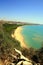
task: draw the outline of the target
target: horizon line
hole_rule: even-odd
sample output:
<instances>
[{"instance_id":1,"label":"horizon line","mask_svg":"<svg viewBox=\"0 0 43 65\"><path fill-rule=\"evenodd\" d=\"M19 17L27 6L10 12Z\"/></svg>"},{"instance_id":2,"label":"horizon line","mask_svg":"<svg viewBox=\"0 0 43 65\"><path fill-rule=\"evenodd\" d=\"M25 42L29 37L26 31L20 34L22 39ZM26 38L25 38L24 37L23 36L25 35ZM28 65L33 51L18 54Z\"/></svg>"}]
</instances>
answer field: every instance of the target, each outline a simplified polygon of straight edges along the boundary
<instances>
[{"instance_id":1,"label":"horizon line","mask_svg":"<svg viewBox=\"0 0 43 65\"><path fill-rule=\"evenodd\" d=\"M0 19L0 21L4 21L15 22L21 22L19 23L23 22L22 23L34 24L42 24L43 26L43 23L39 23L29 22L17 20L12 20L4 19Z\"/></svg>"}]
</instances>

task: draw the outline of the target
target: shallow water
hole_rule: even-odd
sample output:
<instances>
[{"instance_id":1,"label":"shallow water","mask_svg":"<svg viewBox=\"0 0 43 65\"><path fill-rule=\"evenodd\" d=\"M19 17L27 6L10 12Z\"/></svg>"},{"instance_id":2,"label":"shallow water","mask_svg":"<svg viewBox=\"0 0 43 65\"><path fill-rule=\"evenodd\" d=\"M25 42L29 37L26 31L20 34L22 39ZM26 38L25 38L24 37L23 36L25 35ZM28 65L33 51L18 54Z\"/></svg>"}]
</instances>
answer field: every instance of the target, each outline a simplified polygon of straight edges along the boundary
<instances>
[{"instance_id":1,"label":"shallow water","mask_svg":"<svg viewBox=\"0 0 43 65\"><path fill-rule=\"evenodd\" d=\"M22 26L22 32L21 32L24 38L24 40L26 44L28 47L32 47L36 49L38 49L42 46L43 42L43 26L41 25L28 25L26 26Z\"/></svg>"}]
</instances>

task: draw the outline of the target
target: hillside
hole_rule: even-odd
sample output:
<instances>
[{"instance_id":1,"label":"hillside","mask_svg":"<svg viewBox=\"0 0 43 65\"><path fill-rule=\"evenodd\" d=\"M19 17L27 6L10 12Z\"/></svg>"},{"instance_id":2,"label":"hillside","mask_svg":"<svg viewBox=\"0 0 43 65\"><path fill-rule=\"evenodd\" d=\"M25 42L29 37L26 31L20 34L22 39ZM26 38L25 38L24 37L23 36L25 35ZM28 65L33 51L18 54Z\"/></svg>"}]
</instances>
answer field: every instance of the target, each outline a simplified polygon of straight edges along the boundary
<instances>
[{"instance_id":1,"label":"hillside","mask_svg":"<svg viewBox=\"0 0 43 65\"><path fill-rule=\"evenodd\" d=\"M20 49L21 47L20 48L20 43L16 40L11 37L11 33L13 33L13 30L17 28L19 26L20 26L22 25L12 24L7 23L3 22L5 23L1 22L0 25L0 58L4 58L2 59L6 58L2 55L6 55L5 56L9 53L12 53L12 50L15 48Z\"/></svg>"},{"instance_id":2,"label":"hillside","mask_svg":"<svg viewBox=\"0 0 43 65\"><path fill-rule=\"evenodd\" d=\"M14 58L11 57L10 54L17 55L19 53L15 53L14 48L15 48L22 52L23 55L27 58L32 60L34 64L35 63L38 62L39 64L39 61L41 65L42 65L43 59L43 46L41 49L35 50L32 48L27 49L25 48L21 48L20 43L20 42L15 39L12 38L11 35L18 26L21 26L25 24L17 23L12 22L14 23L10 22L11 23L8 22L0 21L0 60L2 60L3 62L7 59L9 58L10 62L11 60L11 63ZM36 57L37 61L33 59L35 59ZM26 23L25 25L27 25ZM1 64L1 61L0 62Z\"/></svg>"},{"instance_id":3,"label":"hillside","mask_svg":"<svg viewBox=\"0 0 43 65\"><path fill-rule=\"evenodd\" d=\"M13 34L13 30L17 28L18 26L22 26L20 25L15 24L3 23L5 24L0 23L0 44L2 42L3 45L10 44L13 48L13 46L16 47L18 46L16 45L20 46L18 41L14 39L12 39L11 34L12 32Z\"/></svg>"}]
</instances>

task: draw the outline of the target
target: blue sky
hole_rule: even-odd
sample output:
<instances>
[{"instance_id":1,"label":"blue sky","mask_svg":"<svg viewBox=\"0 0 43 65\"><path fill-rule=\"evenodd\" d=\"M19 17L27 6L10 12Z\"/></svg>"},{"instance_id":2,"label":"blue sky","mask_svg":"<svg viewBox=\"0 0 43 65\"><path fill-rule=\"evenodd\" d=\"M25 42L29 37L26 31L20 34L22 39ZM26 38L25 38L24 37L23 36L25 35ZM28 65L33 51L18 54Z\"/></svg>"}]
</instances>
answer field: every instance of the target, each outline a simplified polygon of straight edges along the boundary
<instances>
[{"instance_id":1,"label":"blue sky","mask_svg":"<svg viewBox=\"0 0 43 65\"><path fill-rule=\"evenodd\" d=\"M0 19L11 20L13 20L16 21L14 20L19 21L32 23L43 23L43 0L0 0Z\"/></svg>"}]
</instances>

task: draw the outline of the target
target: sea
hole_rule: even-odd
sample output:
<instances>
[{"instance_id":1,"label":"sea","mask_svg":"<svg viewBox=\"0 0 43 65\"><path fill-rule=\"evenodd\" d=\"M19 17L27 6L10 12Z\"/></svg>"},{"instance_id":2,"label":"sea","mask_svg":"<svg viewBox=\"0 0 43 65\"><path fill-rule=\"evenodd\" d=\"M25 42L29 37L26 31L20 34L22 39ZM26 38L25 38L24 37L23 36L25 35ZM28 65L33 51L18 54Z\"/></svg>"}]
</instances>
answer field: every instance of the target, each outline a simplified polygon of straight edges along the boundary
<instances>
[{"instance_id":1,"label":"sea","mask_svg":"<svg viewBox=\"0 0 43 65\"><path fill-rule=\"evenodd\" d=\"M31 47L35 49L38 49L42 47L43 45L43 25L24 25L26 26L22 26L22 30L21 34L22 34L26 45L27 45L28 48L32 48Z\"/></svg>"}]
</instances>

